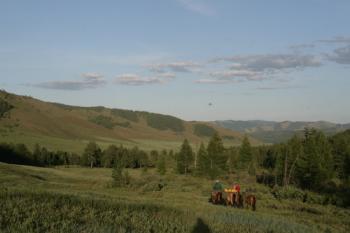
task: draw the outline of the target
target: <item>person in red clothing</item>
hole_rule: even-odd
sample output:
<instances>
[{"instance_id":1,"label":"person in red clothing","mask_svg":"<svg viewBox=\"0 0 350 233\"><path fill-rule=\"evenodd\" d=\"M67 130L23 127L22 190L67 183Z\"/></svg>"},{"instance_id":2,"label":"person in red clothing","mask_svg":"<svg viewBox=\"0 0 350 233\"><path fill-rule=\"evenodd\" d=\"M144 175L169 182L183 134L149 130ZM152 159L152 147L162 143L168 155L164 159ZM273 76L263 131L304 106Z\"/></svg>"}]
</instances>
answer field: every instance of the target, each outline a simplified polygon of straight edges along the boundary
<instances>
[{"instance_id":1,"label":"person in red clothing","mask_svg":"<svg viewBox=\"0 0 350 233\"><path fill-rule=\"evenodd\" d=\"M238 208L242 208L243 206L243 201L242 197L240 193L240 185L237 183L235 183L234 188L236 191L237 192L235 196L236 199L235 200L236 205Z\"/></svg>"},{"instance_id":2,"label":"person in red clothing","mask_svg":"<svg viewBox=\"0 0 350 233\"><path fill-rule=\"evenodd\" d=\"M237 182L234 186L234 189L238 192L236 193L240 193L240 186Z\"/></svg>"}]
</instances>

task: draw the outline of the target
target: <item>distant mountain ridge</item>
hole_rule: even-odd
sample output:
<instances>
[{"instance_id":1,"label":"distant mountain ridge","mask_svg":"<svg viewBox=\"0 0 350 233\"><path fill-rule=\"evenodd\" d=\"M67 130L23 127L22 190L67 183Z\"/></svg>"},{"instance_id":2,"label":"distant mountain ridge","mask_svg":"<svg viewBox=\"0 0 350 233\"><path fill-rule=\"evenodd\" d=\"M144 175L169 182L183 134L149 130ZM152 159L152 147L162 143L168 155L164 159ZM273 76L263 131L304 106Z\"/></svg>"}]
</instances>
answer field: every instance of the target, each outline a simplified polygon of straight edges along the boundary
<instances>
[{"instance_id":1,"label":"distant mountain ridge","mask_svg":"<svg viewBox=\"0 0 350 233\"><path fill-rule=\"evenodd\" d=\"M284 121L280 122L259 120L250 120L246 121L236 120L225 120L223 121L215 121L214 123L222 127L243 133L247 134L262 141L266 143L275 143L282 142L287 140L295 134L301 134L305 128L313 128L318 129L323 131L327 134L334 134L345 130L350 129L350 124L340 124L324 121L317 121L313 122L303 121Z\"/></svg>"},{"instance_id":2,"label":"distant mountain ridge","mask_svg":"<svg viewBox=\"0 0 350 233\"><path fill-rule=\"evenodd\" d=\"M12 94L5 91L0 91L0 141L13 142L17 143L21 142L33 145L36 143L45 144L53 149L57 149L76 148L75 151L80 151L88 140L93 140L105 144L121 144L131 146L139 146L148 149L170 149L177 148L184 138L189 139L192 143L197 144L207 141L213 133L218 132L221 137L225 139L225 143L235 145L239 145L244 135L209 122L185 121L173 116L142 111L136 111L121 109L112 109L100 106L94 107L87 107L71 106L63 104L46 102L31 97ZM250 138L253 144L261 143L257 140Z\"/></svg>"}]
</instances>

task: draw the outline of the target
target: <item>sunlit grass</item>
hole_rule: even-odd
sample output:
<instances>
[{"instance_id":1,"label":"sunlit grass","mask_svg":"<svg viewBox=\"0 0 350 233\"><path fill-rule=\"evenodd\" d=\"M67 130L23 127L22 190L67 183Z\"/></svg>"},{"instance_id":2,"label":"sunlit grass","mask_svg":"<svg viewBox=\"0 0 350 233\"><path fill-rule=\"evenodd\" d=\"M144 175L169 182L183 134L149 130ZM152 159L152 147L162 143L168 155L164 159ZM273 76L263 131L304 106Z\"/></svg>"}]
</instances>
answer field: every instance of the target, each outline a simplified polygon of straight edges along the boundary
<instances>
[{"instance_id":1,"label":"sunlit grass","mask_svg":"<svg viewBox=\"0 0 350 233\"><path fill-rule=\"evenodd\" d=\"M299 202L291 200L276 200L267 187L253 183L253 179L239 173L243 191L247 188L253 189L258 199L257 211L238 209L221 206L215 206L208 202L208 198L211 188L212 182L206 179L189 176L179 176L171 172L161 177L152 168L145 172L140 169L127 169L132 179L130 187L118 188L111 188L111 169L99 168L92 169L77 167L67 168L63 167L51 168L43 168L27 166L11 165L0 163L0 178L1 190L6 190L1 199L0 203L7 213L13 216L9 221L20 221L12 219L19 213L22 222L16 222L19 228L12 229L33 230L38 222L50 228L41 228L47 230L62 223L67 232L73 232L72 228L79 226L88 233L87 228L93 226L93 232L98 232L104 229L105 225L125 228L129 227L137 232L150 232L150 228L158 232L191 232L199 219L214 232L323 232L329 228L333 232L345 232L350 225L350 211L332 206L324 206ZM51 210L58 202L60 206L45 215L39 213L44 209ZM159 192L158 186L159 182L164 186ZM125 226L120 221L130 221ZM236 175L230 179L239 179ZM225 184L229 184L228 180L223 180ZM65 217L68 212L70 219ZM5 221L3 217L0 221Z\"/></svg>"}]
</instances>

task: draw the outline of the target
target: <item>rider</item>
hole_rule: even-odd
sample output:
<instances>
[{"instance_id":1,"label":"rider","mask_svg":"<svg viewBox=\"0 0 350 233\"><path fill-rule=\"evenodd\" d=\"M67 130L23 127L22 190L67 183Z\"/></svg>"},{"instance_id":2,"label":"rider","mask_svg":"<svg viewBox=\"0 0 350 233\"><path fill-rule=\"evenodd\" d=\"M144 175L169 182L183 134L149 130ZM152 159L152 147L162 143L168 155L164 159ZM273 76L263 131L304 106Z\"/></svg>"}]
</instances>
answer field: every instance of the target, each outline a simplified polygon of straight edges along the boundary
<instances>
[{"instance_id":1,"label":"rider","mask_svg":"<svg viewBox=\"0 0 350 233\"><path fill-rule=\"evenodd\" d=\"M241 207L242 206L241 203L240 199L241 201L240 189L240 185L237 183L235 183L233 188L236 192L237 193L235 202L237 203L238 207Z\"/></svg>"},{"instance_id":2,"label":"rider","mask_svg":"<svg viewBox=\"0 0 350 233\"><path fill-rule=\"evenodd\" d=\"M220 201L222 198L223 185L219 182L221 181L217 180L216 180L213 186L213 190L214 192L218 192L220 197Z\"/></svg>"},{"instance_id":3,"label":"rider","mask_svg":"<svg viewBox=\"0 0 350 233\"><path fill-rule=\"evenodd\" d=\"M240 185L237 183L235 183L234 188L237 192L238 193L240 193Z\"/></svg>"}]
</instances>

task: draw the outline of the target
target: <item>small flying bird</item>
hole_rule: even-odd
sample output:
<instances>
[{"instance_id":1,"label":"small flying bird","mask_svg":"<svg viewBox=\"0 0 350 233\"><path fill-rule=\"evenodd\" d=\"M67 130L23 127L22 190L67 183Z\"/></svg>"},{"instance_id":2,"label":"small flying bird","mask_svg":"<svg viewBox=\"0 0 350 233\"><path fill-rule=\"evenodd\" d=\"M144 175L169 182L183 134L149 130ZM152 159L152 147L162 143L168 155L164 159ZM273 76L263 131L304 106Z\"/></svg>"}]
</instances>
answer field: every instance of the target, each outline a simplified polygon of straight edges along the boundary
<instances>
[{"instance_id":1,"label":"small flying bird","mask_svg":"<svg viewBox=\"0 0 350 233\"><path fill-rule=\"evenodd\" d=\"M207 104L210 106L214 105L210 102Z\"/></svg>"}]
</instances>

